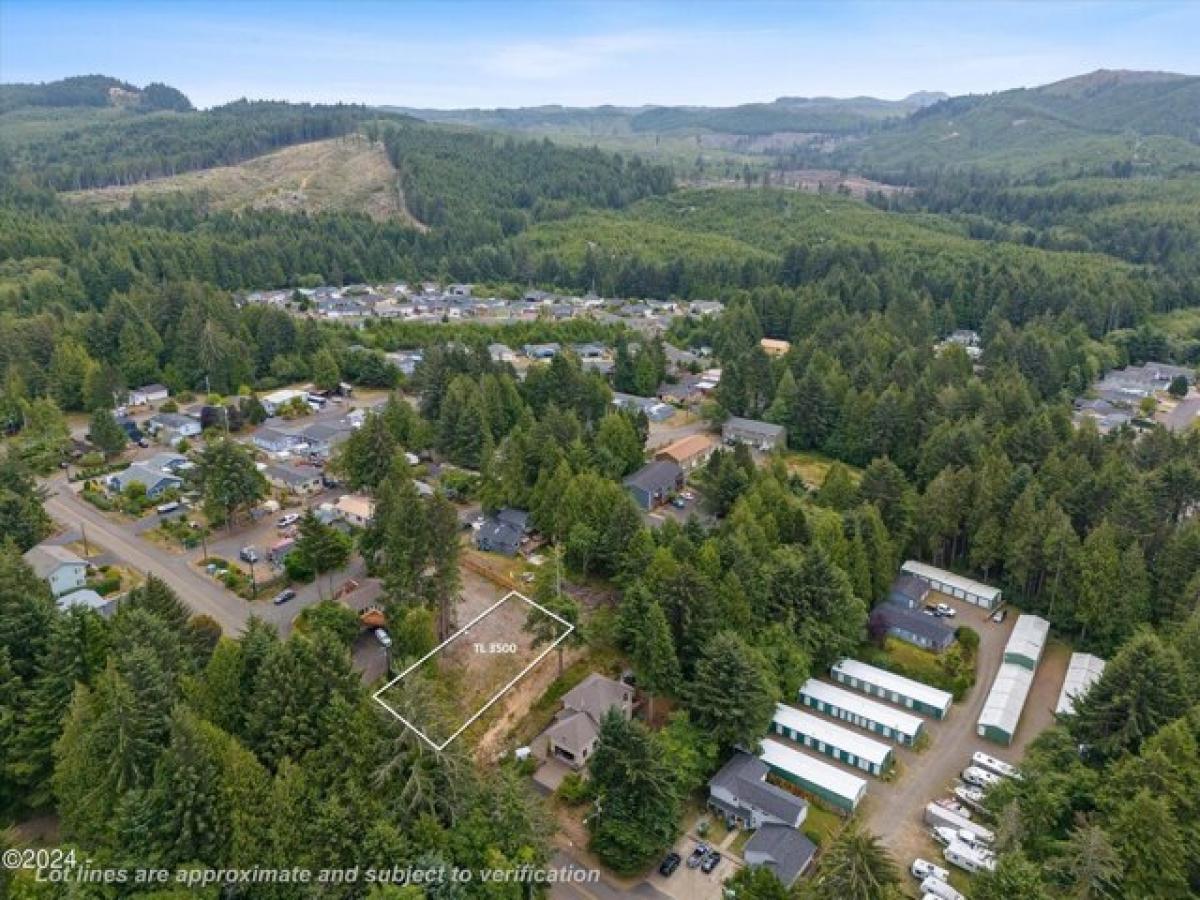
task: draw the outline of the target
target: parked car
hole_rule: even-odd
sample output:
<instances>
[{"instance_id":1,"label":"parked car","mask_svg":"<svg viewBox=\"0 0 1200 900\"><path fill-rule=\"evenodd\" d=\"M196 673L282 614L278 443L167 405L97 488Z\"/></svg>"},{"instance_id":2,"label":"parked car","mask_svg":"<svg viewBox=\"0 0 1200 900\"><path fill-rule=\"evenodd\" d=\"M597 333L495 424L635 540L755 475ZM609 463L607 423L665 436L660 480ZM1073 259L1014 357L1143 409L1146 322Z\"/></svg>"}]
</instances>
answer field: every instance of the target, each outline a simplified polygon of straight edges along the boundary
<instances>
[{"instance_id":1,"label":"parked car","mask_svg":"<svg viewBox=\"0 0 1200 900\"><path fill-rule=\"evenodd\" d=\"M373 634L380 645L386 649L390 648L392 645L392 640L386 629L379 627L374 629Z\"/></svg>"},{"instance_id":2,"label":"parked car","mask_svg":"<svg viewBox=\"0 0 1200 900\"><path fill-rule=\"evenodd\" d=\"M943 881L948 881L950 875L949 871L921 858L917 858L912 863L910 867L910 871L913 876L919 879L924 879L931 876L939 879Z\"/></svg>"},{"instance_id":3,"label":"parked car","mask_svg":"<svg viewBox=\"0 0 1200 900\"><path fill-rule=\"evenodd\" d=\"M139 447L144 449L149 447L150 443L148 439L144 437L139 437L136 442Z\"/></svg>"},{"instance_id":4,"label":"parked car","mask_svg":"<svg viewBox=\"0 0 1200 900\"><path fill-rule=\"evenodd\" d=\"M688 868L695 868L699 867L712 848L707 843L701 842L695 848L686 863Z\"/></svg>"},{"instance_id":5,"label":"parked car","mask_svg":"<svg viewBox=\"0 0 1200 900\"><path fill-rule=\"evenodd\" d=\"M945 603L937 603L937 615L943 617L952 617L956 616L957 610Z\"/></svg>"},{"instance_id":6,"label":"parked car","mask_svg":"<svg viewBox=\"0 0 1200 900\"><path fill-rule=\"evenodd\" d=\"M677 496L670 501L671 505L676 508L681 509L686 508L687 502L683 497Z\"/></svg>"},{"instance_id":7,"label":"parked car","mask_svg":"<svg viewBox=\"0 0 1200 900\"><path fill-rule=\"evenodd\" d=\"M277 525L278 529L286 529L298 522L301 517L299 513L290 513L283 516L278 520Z\"/></svg>"},{"instance_id":8,"label":"parked car","mask_svg":"<svg viewBox=\"0 0 1200 900\"><path fill-rule=\"evenodd\" d=\"M1007 609L1003 607L994 612L990 617L992 622L999 624L1005 621L1007 614Z\"/></svg>"},{"instance_id":9,"label":"parked car","mask_svg":"<svg viewBox=\"0 0 1200 900\"><path fill-rule=\"evenodd\" d=\"M681 858L679 854L672 851L663 859L657 871L664 877L669 877L674 873L681 863Z\"/></svg>"},{"instance_id":10,"label":"parked car","mask_svg":"<svg viewBox=\"0 0 1200 900\"><path fill-rule=\"evenodd\" d=\"M166 515L181 509L181 503L177 501L172 501L157 506L156 510L159 515Z\"/></svg>"},{"instance_id":11,"label":"parked car","mask_svg":"<svg viewBox=\"0 0 1200 900\"><path fill-rule=\"evenodd\" d=\"M247 546L240 549L239 553L239 557L242 561L253 564L259 561L260 557L255 547L251 546Z\"/></svg>"},{"instance_id":12,"label":"parked car","mask_svg":"<svg viewBox=\"0 0 1200 900\"><path fill-rule=\"evenodd\" d=\"M296 597L296 592L291 589L285 589L275 596L272 601L274 605L283 605Z\"/></svg>"},{"instance_id":13,"label":"parked car","mask_svg":"<svg viewBox=\"0 0 1200 900\"><path fill-rule=\"evenodd\" d=\"M713 850L706 855L700 867L702 872L706 874L712 873L721 862L722 857L719 851Z\"/></svg>"}]
</instances>

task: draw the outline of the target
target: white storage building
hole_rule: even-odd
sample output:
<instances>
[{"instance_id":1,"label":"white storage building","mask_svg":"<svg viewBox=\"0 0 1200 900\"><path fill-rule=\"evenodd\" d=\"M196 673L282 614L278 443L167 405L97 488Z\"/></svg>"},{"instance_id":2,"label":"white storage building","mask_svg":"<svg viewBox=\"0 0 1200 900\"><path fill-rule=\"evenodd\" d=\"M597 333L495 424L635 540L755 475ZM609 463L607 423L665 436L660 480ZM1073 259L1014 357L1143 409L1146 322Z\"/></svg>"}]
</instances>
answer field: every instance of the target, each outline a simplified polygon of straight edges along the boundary
<instances>
[{"instance_id":1,"label":"white storage building","mask_svg":"<svg viewBox=\"0 0 1200 900\"><path fill-rule=\"evenodd\" d=\"M915 742L923 727L922 719L895 707L874 701L852 691L810 678L799 690L799 699L804 705L908 746Z\"/></svg>"},{"instance_id":2,"label":"white storage building","mask_svg":"<svg viewBox=\"0 0 1200 900\"><path fill-rule=\"evenodd\" d=\"M865 780L811 756L799 752L773 739L767 738L762 741L762 749L758 757L768 765L774 774L816 798L846 813L853 812L865 794L867 785Z\"/></svg>"},{"instance_id":3,"label":"white storage building","mask_svg":"<svg viewBox=\"0 0 1200 900\"><path fill-rule=\"evenodd\" d=\"M1000 589L918 561L908 560L901 567L902 572L911 575L928 584L932 589L951 597L962 600L989 609L994 609L1001 603L1002 593Z\"/></svg>"},{"instance_id":4,"label":"white storage building","mask_svg":"<svg viewBox=\"0 0 1200 900\"><path fill-rule=\"evenodd\" d=\"M832 666L831 675L838 682L938 719L945 718L953 701L952 694L917 681L856 660L844 659Z\"/></svg>"},{"instance_id":5,"label":"white storage building","mask_svg":"<svg viewBox=\"0 0 1200 900\"><path fill-rule=\"evenodd\" d=\"M1004 662L1000 666L977 723L977 735L1005 745L1010 744L1014 735L1034 677L1033 670L1016 663Z\"/></svg>"},{"instance_id":6,"label":"white storage building","mask_svg":"<svg viewBox=\"0 0 1200 900\"><path fill-rule=\"evenodd\" d=\"M1101 676L1106 664L1104 660L1091 654L1081 653L1072 653L1063 687L1056 706L1056 715L1069 715L1073 713L1075 701L1084 695Z\"/></svg>"},{"instance_id":7,"label":"white storage building","mask_svg":"<svg viewBox=\"0 0 1200 900\"><path fill-rule=\"evenodd\" d=\"M1048 638L1050 626L1048 621L1036 615L1020 615L1006 645L1004 655L1004 662L1023 666L1034 671L1039 663Z\"/></svg>"},{"instance_id":8,"label":"white storage building","mask_svg":"<svg viewBox=\"0 0 1200 900\"><path fill-rule=\"evenodd\" d=\"M892 750L888 745L793 707L781 703L776 705L776 711L771 727L775 732L807 747L876 776L883 774L892 764Z\"/></svg>"}]
</instances>

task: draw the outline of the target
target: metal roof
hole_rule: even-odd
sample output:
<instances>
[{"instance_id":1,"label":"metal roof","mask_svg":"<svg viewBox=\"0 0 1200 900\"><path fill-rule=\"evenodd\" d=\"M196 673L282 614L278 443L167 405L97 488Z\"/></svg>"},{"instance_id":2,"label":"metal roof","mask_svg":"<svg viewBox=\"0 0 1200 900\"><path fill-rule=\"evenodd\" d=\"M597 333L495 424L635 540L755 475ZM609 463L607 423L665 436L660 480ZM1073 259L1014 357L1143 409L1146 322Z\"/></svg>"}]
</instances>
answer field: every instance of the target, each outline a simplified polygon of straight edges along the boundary
<instances>
[{"instance_id":1,"label":"metal roof","mask_svg":"<svg viewBox=\"0 0 1200 900\"><path fill-rule=\"evenodd\" d=\"M785 704L779 703L776 708L773 722L783 727L812 738L830 747L850 753L861 759L879 766L885 765L891 754L890 746L861 734Z\"/></svg>"},{"instance_id":2,"label":"metal roof","mask_svg":"<svg viewBox=\"0 0 1200 900\"><path fill-rule=\"evenodd\" d=\"M1073 713L1075 700L1083 696L1101 676L1106 665L1105 661L1093 655L1084 653L1072 653L1064 683L1056 707L1056 715L1067 715Z\"/></svg>"},{"instance_id":3,"label":"metal roof","mask_svg":"<svg viewBox=\"0 0 1200 900\"><path fill-rule=\"evenodd\" d=\"M891 691L931 707L948 710L953 700L952 694L923 683L859 661L850 659L843 659L834 665L831 669Z\"/></svg>"},{"instance_id":4,"label":"metal roof","mask_svg":"<svg viewBox=\"0 0 1200 900\"><path fill-rule=\"evenodd\" d=\"M812 784L857 804L866 791L867 784L865 780L812 756L795 750L777 741L767 738L762 741L762 749L758 757L771 767L796 776Z\"/></svg>"},{"instance_id":5,"label":"metal roof","mask_svg":"<svg viewBox=\"0 0 1200 900\"><path fill-rule=\"evenodd\" d=\"M1023 614L1018 619L1005 647L1005 654L1018 654L1035 661L1039 660L1045 645L1050 626L1048 621L1038 616Z\"/></svg>"},{"instance_id":6,"label":"metal roof","mask_svg":"<svg viewBox=\"0 0 1200 900\"><path fill-rule=\"evenodd\" d=\"M928 580L935 580L958 588L966 593L986 598L990 601L994 601L1001 593L1000 589L973 580L946 570L912 560L908 560L903 565L901 571Z\"/></svg>"},{"instance_id":7,"label":"metal roof","mask_svg":"<svg viewBox=\"0 0 1200 900\"><path fill-rule=\"evenodd\" d=\"M997 674L978 720L978 726L996 728L1011 736L1015 732L1035 674L1030 670L1020 665L1012 663L1001 663Z\"/></svg>"},{"instance_id":8,"label":"metal roof","mask_svg":"<svg viewBox=\"0 0 1200 900\"><path fill-rule=\"evenodd\" d=\"M915 736L920 730L924 722L918 717L893 706L881 703L844 688L814 679L810 679L800 688L800 693L827 704L840 708L905 735Z\"/></svg>"}]
</instances>

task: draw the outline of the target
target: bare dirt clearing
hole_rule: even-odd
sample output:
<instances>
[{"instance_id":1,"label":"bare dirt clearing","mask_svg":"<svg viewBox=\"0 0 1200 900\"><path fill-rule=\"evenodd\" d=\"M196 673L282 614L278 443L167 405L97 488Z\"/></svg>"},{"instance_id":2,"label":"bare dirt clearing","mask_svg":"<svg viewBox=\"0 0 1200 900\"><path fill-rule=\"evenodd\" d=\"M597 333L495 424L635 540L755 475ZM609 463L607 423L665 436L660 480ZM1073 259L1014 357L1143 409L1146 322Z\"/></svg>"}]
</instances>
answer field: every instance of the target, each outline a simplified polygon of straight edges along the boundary
<instances>
[{"instance_id":1,"label":"bare dirt clearing","mask_svg":"<svg viewBox=\"0 0 1200 900\"><path fill-rule=\"evenodd\" d=\"M106 209L127 207L135 195L145 198L170 193L205 193L215 209L228 210L271 208L297 212L360 211L379 221L400 217L419 229L425 229L407 212L396 173L381 145L358 134L292 146L231 166L217 167L128 185L64 193L69 202Z\"/></svg>"}]
</instances>

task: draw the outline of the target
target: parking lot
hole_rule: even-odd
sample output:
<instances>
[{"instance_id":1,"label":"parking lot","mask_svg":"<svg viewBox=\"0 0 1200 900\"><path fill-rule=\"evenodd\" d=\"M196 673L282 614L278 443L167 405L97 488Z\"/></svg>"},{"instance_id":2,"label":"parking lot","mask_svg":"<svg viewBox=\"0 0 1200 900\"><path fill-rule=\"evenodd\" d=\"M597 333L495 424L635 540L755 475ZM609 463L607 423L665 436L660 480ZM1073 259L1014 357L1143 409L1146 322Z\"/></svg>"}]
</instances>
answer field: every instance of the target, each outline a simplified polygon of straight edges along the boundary
<instances>
[{"instance_id":1,"label":"parking lot","mask_svg":"<svg viewBox=\"0 0 1200 900\"><path fill-rule=\"evenodd\" d=\"M1016 610L1011 610L1002 624L992 623L985 611L960 601L936 598L951 603L958 611L957 623L971 627L980 634L976 683L963 701L955 701L946 720L925 719L930 744L920 752L894 745L898 774L890 783L872 779L859 812L868 829L878 835L900 864L906 867L917 856L940 862L942 854L931 838L923 817L925 805L937 799L950 796L962 770L967 766L972 753L977 750L1016 764L1033 738L1054 722L1053 709L1064 679L1070 651L1057 642L1049 644L1039 667L1012 747L999 746L976 735L976 723L1003 656L1004 646L1017 620Z\"/></svg>"},{"instance_id":2,"label":"parking lot","mask_svg":"<svg viewBox=\"0 0 1200 900\"><path fill-rule=\"evenodd\" d=\"M716 900L723 896L723 882L734 874L741 864L728 848L739 834L735 831L729 833L718 849L722 859L712 872L706 873L698 866L694 868L688 866L687 862L700 843L700 839L692 834L685 834L678 840L673 849L681 858L678 868L669 876L664 876L656 869L647 877L647 881L661 893L679 900Z\"/></svg>"}]
</instances>

